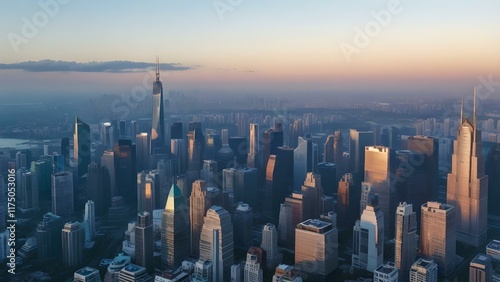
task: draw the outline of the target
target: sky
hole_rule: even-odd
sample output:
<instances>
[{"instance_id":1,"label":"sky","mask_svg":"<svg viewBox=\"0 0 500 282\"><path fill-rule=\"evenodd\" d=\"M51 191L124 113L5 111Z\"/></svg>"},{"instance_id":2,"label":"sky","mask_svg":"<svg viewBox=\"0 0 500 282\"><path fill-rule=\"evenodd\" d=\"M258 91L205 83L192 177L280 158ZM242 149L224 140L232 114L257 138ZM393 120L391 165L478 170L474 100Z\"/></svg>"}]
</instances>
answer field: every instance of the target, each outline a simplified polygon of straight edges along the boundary
<instances>
[{"instance_id":1,"label":"sky","mask_svg":"<svg viewBox=\"0 0 500 282\"><path fill-rule=\"evenodd\" d=\"M76 95L117 94L128 91L152 79L148 68L154 65L157 55L162 63L162 78L164 89L199 95L226 94L292 95L322 94L329 95L360 94L369 95L463 95L470 92L473 85L479 83L479 77L500 77L500 1L417 1L405 0L373 1L221 0L145 1L111 0L106 1L40 0L36 1L1 1L0 10L0 97L20 97L28 93Z\"/></svg>"}]
</instances>

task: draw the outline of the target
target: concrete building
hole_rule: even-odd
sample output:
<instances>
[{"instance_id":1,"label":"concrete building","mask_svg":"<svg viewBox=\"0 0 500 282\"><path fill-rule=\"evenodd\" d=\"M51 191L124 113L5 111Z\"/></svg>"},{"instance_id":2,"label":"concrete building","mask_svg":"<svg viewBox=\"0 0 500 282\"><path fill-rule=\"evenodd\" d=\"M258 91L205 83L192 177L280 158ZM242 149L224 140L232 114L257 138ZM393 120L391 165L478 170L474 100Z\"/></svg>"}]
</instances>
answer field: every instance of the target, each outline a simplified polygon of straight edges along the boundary
<instances>
[{"instance_id":1,"label":"concrete building","mask_svg":"<svg viewBox=\"0 0 500 282\"><path fill-rule=\"evenodd\" d=\"M394 263L390 262L380 266L374 271L373 280L375 282L390 282L407 281L408 278L399 280L398 275L398 270L395 265Z\"/></svg>"},{"instance_id":2,"label":"concrete building","mask_svg":"<svg viewBox=\"0 0 500 282\"><path fill-rule=\"evenodd\" d=\"M446 276L453 272L455 270L456 260L456 216L455 209L452 205L437 203L439 202L429 202L421 206L422 215L421 224L420 251L423 256L434 259L438 267L439 274Z\"/></svg>"},{"instance_id":3,"label":"concrete building","mask_svg":"<svg viewBox=\"0 0 500 282\"><path fill-rule=\"evenodd\" d=\"M436 263L431 259L419 258L412 266L410 270L409 281L412 282L437 282L438 276L438 267Z\"/></svg>"},{"instance_id":4,"label":"concrete building","mask_svg":"<svg viewBox=\"0 0 500 282\"><path fill-rule=\"evenodd\" d=\"M488 255L483 254L479 253L470 263L469 270L469 282L493 282L493 275L492 277L494 271L492 265L492 258Z\"/></svg>"},{"instance_id":5,"label":"concrete building","mask_svg":"<svg viewBox=\"0 0 500 282\"><path fill-rule=\"evenodd\" d=\"M329 274L335 270L338 266L338 243L336 240L336 228L329 223L316 219L309 219L297 225L296 232L295 255L295 266L297 270L311 278L316 277L320 279L324 279Z\"/></svg>"},{"instance_id":6,"label":"concrete building","mask_svg":"<svg viewBox=\"0 0 500 282\"><path fill-rule=\"evenodd\" d=\"M413 205L405 203L400 203L396 211L395 243L395 266L399 272L399 277L400 281L406 281L409 276L409 271L415 260L417 247L417 231L416 214L413 210Z\"/></svg>"}]
</instances>

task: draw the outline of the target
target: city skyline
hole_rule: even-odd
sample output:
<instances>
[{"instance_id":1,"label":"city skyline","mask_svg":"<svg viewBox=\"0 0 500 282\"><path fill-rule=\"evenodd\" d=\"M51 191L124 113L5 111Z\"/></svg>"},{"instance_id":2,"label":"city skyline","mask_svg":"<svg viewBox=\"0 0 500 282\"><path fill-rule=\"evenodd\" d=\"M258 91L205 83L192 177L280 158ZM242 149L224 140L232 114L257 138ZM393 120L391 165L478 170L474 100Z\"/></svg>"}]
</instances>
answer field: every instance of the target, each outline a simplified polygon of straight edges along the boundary
<instances>
[{"instance_id":1,"label":"city skyline","mask_svg":"<svg viewBox=\"0 0 500 282\"><path fill-rule=\"evenodd\" d=\"M308 93L321 95L362 94L378 95L382 94L459 95L480 76L498 75L500 37L497 32L500 22L495 12L500 9L500 4L494 1L441 3L420 3L408 1L373 1L369 3L316 3L312 5L304 1L292 1L284 5L259 1L235 1L230 3L220 0L204 3L185 1L181 3L156 2L154 11L142 3L112 1L97 8L94 2L78 3L74 1L52 0L57 5L48 8L36 3L9 3L1 15L5 23L0 30L0 48L5 51L0 56L0 82L3 86L0 96L27 95L31 91L62 94L69 91L97 95L129 91L148 75L147 68L154 69L154 55L162 58L162 71L168 71L166 91L179 91L197 95L207 95L240 93L249 94L297 95ZM31 84L18 87L20 77L31 80ZM94 20L81 27L81 22L91 13ZM356 44L356 37L363 37L367 43ZM81 66L95 61L100 67ZM447 15L446 23L441 22L443 13ZM40 62L36 67L30 66L31 61ZM110 16L108 10L113 8L114 14ZM46 19L37 12L45 13Z\"/></svg>"}]
</instances>

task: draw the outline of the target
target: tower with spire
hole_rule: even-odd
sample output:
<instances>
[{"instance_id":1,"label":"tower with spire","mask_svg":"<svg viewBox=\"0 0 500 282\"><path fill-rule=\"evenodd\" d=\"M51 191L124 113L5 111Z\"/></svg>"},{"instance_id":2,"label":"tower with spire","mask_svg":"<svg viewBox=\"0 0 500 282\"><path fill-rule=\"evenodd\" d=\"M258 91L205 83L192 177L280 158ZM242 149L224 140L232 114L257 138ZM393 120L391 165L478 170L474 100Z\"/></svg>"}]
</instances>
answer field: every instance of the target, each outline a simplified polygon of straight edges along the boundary
<instances>
[{"instance_id":1,"label":"tower with spire","mask_svg":"<svg viewBox=\"0 0 500 282\"><path fill-rule=\"evenodd\" d=\"M152 119L151 138L150 140L151 144L150 149L151 150L150 154L153 155L158 153L162 153L166 151L165 142L165 131L164 118L163 95L163 91L162 84L160 80L160 68L159 59L157 56L156 69L156 79L153 83L152 110Z\"/></svg>"},{"instance_id":2,"label":"tower with spire","mask_svg":"<svg viewBox=\"0 0 500 282\"><path fill-rule=\"evenodd\" d=\"M474 86L474 96L473 119L468 118L464 118L463 105L463 99L461 109L461 122L457 134L457 138L454 142L453 146L452 165L452 172L448 174L447 183L447 203L455 207L457 216L457 240L464 243L477 247L487 238L487 219L488 177L485 173L482 149L481 135L477 127L476 94L476 89Z\"/></svg>"}]
</instances>

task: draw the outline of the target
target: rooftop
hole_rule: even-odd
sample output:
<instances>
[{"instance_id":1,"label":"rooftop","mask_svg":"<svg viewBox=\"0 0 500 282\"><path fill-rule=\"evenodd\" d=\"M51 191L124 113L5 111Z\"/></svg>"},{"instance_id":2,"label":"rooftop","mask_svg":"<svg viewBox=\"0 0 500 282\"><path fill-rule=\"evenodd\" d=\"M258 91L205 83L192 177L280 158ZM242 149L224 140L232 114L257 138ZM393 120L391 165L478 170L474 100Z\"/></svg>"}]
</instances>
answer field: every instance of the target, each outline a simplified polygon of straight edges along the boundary
<instances>
[{"instance_id":1,"label":"rooftop","mask_svg":"<svg viewBox=\"0 0 500 282\"><path fill-rule=\"evenodd\" d=\"M380 266L376 269L376 272L381 273L387 274L388 275L398 270L396 268L394 264L395 263L388 263Z\"/></svg>"},{"instance_id":2,"label":"rooftop","mask_svg":"<svg viewBox=\"0 0 500 282\"><path fill-rule=\"evenodd\" d=\"M487 248L496 250L500 250L500 241L498 240L492 240L487 246Z\"/></svg>"},{"instance_id":3,"label":"rooftop","mask_svg":"<svg viewBox=\"0 0 500 282\"><path fill-rule=\"evenodd\" d=\"M76 271L75 274L78 274L83 276L87 276L96 272L98 272L98 270L94 268L89 267L85 266L87 267L84 267Z\"/></svg>"}]
</instances>

